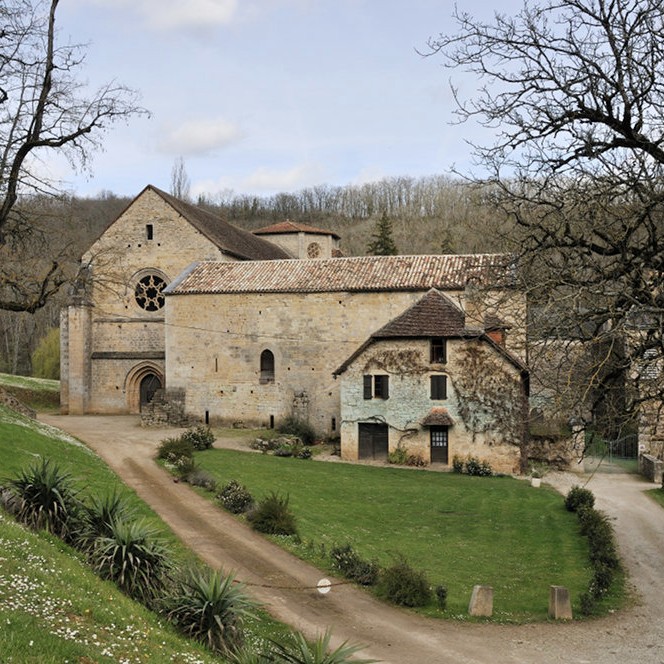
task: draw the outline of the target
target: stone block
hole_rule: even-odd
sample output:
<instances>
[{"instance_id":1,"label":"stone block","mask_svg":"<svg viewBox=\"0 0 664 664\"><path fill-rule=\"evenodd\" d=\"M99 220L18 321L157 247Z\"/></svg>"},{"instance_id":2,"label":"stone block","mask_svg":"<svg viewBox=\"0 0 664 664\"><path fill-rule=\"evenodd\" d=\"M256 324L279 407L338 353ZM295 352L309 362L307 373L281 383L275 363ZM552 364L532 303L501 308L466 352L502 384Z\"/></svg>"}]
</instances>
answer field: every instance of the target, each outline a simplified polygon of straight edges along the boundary
<instances>
[{"instance_id":1,"label":"stone block","mask_svg":"<svg viewBox=\"0 0 664 664\"><path fill-rule=\"evenodd\" d=\"M561 620L570 620L573 618L569 590L565 587L552 585L550 588L549 607L548 614L550 618Z\"/></svg>"},{"instance_id":2,"label":"stone block","mask_svg":"<svg viewBox=\"0 0 664 664\"><path fill-rule=\"evenodd\" d=\"M493 610L493 589L491 586L481 585L475 585L473 589L468 611L471 616L479 616L488 617L492 616Z\"/></svg>"}]
</instances>

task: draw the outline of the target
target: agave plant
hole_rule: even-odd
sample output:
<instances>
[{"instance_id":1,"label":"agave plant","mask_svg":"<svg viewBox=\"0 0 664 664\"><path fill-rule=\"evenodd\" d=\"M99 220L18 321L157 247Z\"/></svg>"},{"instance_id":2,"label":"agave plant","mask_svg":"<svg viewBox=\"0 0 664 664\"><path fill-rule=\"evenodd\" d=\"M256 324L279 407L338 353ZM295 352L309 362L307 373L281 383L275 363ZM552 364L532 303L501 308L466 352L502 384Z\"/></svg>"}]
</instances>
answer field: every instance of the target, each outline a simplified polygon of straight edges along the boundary
<instances>
[{"instance_id":1,"label":"agave plant","mask_svg":"<svg viewBox=\"0 0 664 664\"><path fill-rule=\"evenodd\" d=\"M334 650L330 650L331 633L328 631L311 643L307 641L301 633L297 632L292 633L289 640L281 642L274 641L274 662L297 664L369 664L378 660L370 659L357 659L353 656L363 647L344 642Z\"/></svg>"},{"instance_id":2,"label":"agave plant","mask_svg":"<svg viewBox=\"0 0 664 664\"><path fill-rule=\"evenodd\" d=\"M84 505L80 513L80 522L76 540L77 546L87 553L91 554L98 538L105 537L109 538L113 536L113 522L128 521L133 518L133 512L125 498L114 488L112 492L100 495L92 495L88 504Z\"/></svg>"},{"instance_id":3,"label":"agave plant","mask_svg":"<svg viewBox=\"0 0 664 664\"><path fill-rule=\"evenodd\" d=\"M166 601L167 618L188 636L206 644L213 651L226 655L237 652L242 645L244 618L251 616L256 606L246 593L241 585L236 584L232 575L226 576L216 571L203 571L191 570L177 585L175 592Z\"/></svg>"},{"instance_id":4,"label":"agave plant","mask_svg":"<svg viewBox=\"0 0 664 664\"><path fill-rule=\"evenodd\" d=\"M78 492L73 486L70 474L63 471L49 460L42 457L41 461L20 472L15 478L9 480L9 490L12 496L6 503L19 521L34 529L43 529L68 541L75 529L75 523L80 506L77 496Z\"/></svg>"},{"instance_id":5,"label":"agave plant","mask_svg":"<svg viewBox=\"0 0 664 664\"><path fill-rule=\"evenodd\" d=\"M128 520L119 518L108 522L110 533L106 536L97 537L91 555L92 563L101 577L114 581L125 593L149 606L163 588L170 572L170 559L168 550L159 538L157 532L143 520Z\"/></svg>"}]
</instances>

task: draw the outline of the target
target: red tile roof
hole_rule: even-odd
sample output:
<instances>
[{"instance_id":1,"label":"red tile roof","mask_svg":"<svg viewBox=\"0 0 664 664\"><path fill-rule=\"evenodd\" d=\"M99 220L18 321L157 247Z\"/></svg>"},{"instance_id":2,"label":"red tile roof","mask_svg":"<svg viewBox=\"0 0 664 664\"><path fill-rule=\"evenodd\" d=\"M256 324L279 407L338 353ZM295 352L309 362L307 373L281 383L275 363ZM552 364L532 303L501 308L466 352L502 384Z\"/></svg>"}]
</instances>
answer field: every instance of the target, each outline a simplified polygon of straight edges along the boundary
<instances>
[{"instance_id":1,"label":"red tile roof","mask_svg":"<svg viewBox=\"0 0 664 664\"><path fill-rule=\"evenodd\" d=\"M203 262L195 264L173 282L166 292L170 294L226 293L349 292L388 291L417 291L435 288L444 290L463 289L469 280L478 281L484 284L508 287L513 285L513 272L508 256L501 254L479 254L473 255L369 256L318 260L294 260L235 262Z\"/></svg>"},{"instance_id":2,"label":"red tile roof","mask_svg":"<svg viewBox=\"0 0 664 664\"><path fill-rule=\"evenodd\" d=\"M297 223L290 220L287 220L265 227L252 231L255 235L269 234L280 234L297 233L301 232L310 234L325 235L330 235L336 239L340 239L340 236L333 232L307 225L308 224Z\"/></svg>"}]
</instances>

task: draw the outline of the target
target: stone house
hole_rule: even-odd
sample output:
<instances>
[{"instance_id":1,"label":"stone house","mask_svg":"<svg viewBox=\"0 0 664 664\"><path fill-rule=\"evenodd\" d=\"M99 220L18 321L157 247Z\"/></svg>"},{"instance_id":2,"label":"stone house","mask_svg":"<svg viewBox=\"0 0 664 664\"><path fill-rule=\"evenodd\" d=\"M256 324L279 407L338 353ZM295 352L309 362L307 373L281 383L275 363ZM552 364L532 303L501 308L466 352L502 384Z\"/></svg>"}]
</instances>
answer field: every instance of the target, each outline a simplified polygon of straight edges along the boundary
<instances>
[{"instance_id":1,"label":"stone house","mask_svg":"<svg viewBox=\"0 0 664 664\"><path fill-rule=\"evenodd\" d=\"M321 433L338 432L341 424L340 383L334 371L376 330L403 313L432 288L445 292L462 309L468 302L467 282L497 283L509 270L502 255L440 255L432 256L383 256L242 263L201 262L188 269L166 289L166 386L185 397L185 410L199 420L225 424L241 421L248 425L270 426L291 414L308 420ZM486 293L486 309L477 325L483 330L497 318L489 313L499 309L501 318L511 322L525 305L521 294L506 287ZM499 332L506 348L513 356L524 358L524 335L506 323ZM480 310L476 301L472 311Z\"/></svg>"},{"instance_id":2,"label":"stone house","mask_svg":"<svg viewBox=\"0 0 664 664\"><path fill-rule=\"evenodd\" d=\"M523 362L504 347L505 325L495 318L484 330L467 326L464 312L440 291L432 289L406 310L371 335L335 372L341 382L341 454L345 459L385 459L389 453L399 448L425 462L449 464L455 456L474 456L489 462L496 471L518 472L521 466L528 402L528 370Z\"/></svg>"}]
</instances>

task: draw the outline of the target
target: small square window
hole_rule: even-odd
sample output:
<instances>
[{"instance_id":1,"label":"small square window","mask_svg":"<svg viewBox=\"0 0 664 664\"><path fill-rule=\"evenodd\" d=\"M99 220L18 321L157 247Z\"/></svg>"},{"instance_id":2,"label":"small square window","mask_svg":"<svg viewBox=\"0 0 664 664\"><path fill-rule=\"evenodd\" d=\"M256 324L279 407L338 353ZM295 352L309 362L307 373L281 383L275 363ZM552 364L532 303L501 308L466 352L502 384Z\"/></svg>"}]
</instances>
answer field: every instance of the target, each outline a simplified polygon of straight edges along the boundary
<instances>
[{"instance_id":1,"label":"small square window","mask_svg":"<svg viewBox=\"0 0 664 664\"><path fill-rule=\"evenodd\" d=\"M363 396L366 401L373 398L388 399L389 397L389 375L365 375L363 378Z\"/></svg>"}]
</instances>

